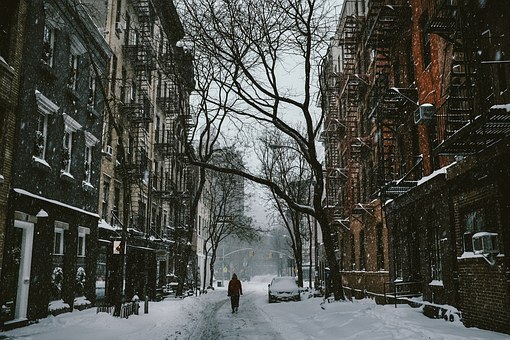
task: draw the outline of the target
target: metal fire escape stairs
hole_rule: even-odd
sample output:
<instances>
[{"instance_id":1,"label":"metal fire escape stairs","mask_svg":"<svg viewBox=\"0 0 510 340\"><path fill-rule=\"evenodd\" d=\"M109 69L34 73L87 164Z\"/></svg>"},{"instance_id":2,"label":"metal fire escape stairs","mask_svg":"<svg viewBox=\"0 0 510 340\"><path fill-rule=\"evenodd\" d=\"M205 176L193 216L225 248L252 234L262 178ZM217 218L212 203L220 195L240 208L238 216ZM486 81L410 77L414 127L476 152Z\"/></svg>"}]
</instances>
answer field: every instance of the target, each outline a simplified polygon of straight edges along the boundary
<instances>
[{"instance_id":1,"label":"metal fire escape stairs","mask_svg":"<svg viewBox=\"0 0 510 340\"><path fill-rule=\"evenodd\" d=\"M346 198L344 202L340 202L343 207L342 210L346 216L350 216L354 203L355 197L358 197L358 190L359 186L356 185L359 179L360 166L359 162L360 150L358 142L360 123L359 107L361 96L359 92L361 85L360 75L356 73L357 69L356 54L362 31L362 25L364 18L360 12L359 3L351 1L344 6L341 16L339 28L339 42L342 52L342 71L343 75L339 94L341 106L340 115L340 120L345 122L345 135L341 143L341 153L342 163L345 167L346 180L342 188L345 192L343 196Z\"/></svg>"},{"instance_id":2,"label":"metal fire escape stairs","mask_svg":"<svg viewBox=\"0 0 510 340\"><path fill-rule=\"evenodd\" d=\"M371 2L368 12L365 30L365 48L371 49L373 58L371 68L373 74L369 97L369 119L373 119L377 122L378 136L377 140L378 144L375 148L377 163L373 165L372 176L375 178L372 197L380 191L387 197L395 197L406 192L417 184L414 180L398 179L402 174L400 174L400 157L397 138L397 128L403 122L406 103L399 92L395 91L391 80L391 58L395 43L398 38L397 32L410 25L411 19L411 7L407 4L400 4L396 1L378 0ZM405 92L407 98L417 96L416 89L400 89Z\"/></svg>"},{"instance_id":3,"label":"metal fire escape stairs","mask_svg":"<svg viewBox=\"0 0 510 340\"><path fill-rule=\"evenodd\" d=\"M492 83L484 89L481 84L489 78L490 74L482 74L482 64L477 56L480 48L481 30L477 25L478 21L476 4L460 0L436 0L434 10L427 24L428 32L439 35L452 45L453 61L451 65L449 81L446 86L446 99L438 111L438 126L444 131L434 152L439 155L464 155L473 154L510 137L510 115L507 109L499 109L498 106L484 107L491 104L487 98L499 97L493 93ZM503 96L498 100L504 100ZM502 103L507 104L508 100Z\"/></svg>"}]
</instances>

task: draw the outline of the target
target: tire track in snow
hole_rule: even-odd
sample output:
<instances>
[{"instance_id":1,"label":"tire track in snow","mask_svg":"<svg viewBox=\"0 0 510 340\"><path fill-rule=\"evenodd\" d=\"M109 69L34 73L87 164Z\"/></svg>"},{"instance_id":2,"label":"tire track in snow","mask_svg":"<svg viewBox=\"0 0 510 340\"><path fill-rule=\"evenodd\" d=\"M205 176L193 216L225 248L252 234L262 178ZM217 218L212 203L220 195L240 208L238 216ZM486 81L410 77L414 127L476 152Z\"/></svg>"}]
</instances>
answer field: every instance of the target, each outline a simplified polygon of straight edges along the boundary
<instances>
[{"instance_id":1,"label":"tire track in snow","mask_svg":"<svg viewBox=\"0 0 510 340\"><path fill-rule=\"evenodd\" d=\"M218 329L218 324L216 320L216 315L221 308L229 300L222 300L210 305L205 308L202 314L202 318L196 321L197 323L194 329L188 338L189 340L202 339L220 339L221 334Z\"/></svg>"},{"instance_id":2,"label":"tire track in snow","mask_svg":"<svg viewBox=\"0 0 510 340\"><path fill-rule=\"evenodd\" d=\"M257 306L254 300L261 297L255 294L247 293L242 296L240 303L239 312L231 314L230 301L227 297L205 308L198 323L188 338L193 340L200 339L208 340L219 339L225 340L238 339L277 340L282 340L281 336L273 327L262 310Z\"/></svg>"}]
</instances>

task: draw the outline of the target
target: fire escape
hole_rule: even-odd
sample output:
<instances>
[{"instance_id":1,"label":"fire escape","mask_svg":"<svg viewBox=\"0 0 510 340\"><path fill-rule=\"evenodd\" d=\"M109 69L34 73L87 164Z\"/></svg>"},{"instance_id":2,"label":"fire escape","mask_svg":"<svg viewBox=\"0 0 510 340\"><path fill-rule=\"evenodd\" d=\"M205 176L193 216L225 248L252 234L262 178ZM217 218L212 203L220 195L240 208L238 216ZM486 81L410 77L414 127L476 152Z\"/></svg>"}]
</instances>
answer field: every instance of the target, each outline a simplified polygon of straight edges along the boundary
<instances>
[{"instance_id":1,"label":"fire escape","mask_svg":"<svg viewBox=\"0 0 510 340\"><path fill-rule=\"evenodd\" d=\"M325 145L326 171L326 200L325 205L328 211L328 218L331 223L342 218L342 213L341 206L338 204L340 199L341 186L345 186L345 180L346 178L345 169L341 167L340 158L340 148L339 150L340 140L345 132L345 121L340 120L339 113L339 104L337 95L339 90L338 86L341 75L334 72L334 55L331 55L325 65L321 81L325 92L323 99L323 109L326 111L324 124L325 128L321 135L321 139Z\"/></svg>"},{"instance_id":2,"label":"fire escape","mask_svg":"<svg viewBox=\"0 0 510 340\"><path fill-rule=\"evenodd\" d=\"M356 55L362 29L363 13L360 1L345 1L340 18L339 30L339 43L342 52L341 56L343 76L339 85L340 110L339 115L340 120L345 122L345 133L340 143L340 150L341 164L345 165L345 170L341 173L346 175L346 181L342 189L342 201L344 216L349 216L355 203L359 194L359 188L357 185L359 179L361 146L360 141L360 125L359 104L361 100L361 91L363 87L363 77L357 74Z\"/></svg>"},{"instance_id":3,"label":"fire escape","mask_svg":"<svg viewBox=\"0 0 510 340\"><path fill-rule=\"evenodd\" d=\"M401 4L397 1L377 0L371 1L367 17L367 24L365 28L365 48L371 51L372 62L371 67L372 80L368 98L369 105L368 116L369 120L375 119L378 136L375 148L376 155L372 170L372 183L369 189L372 195L381 187L384 194L389 197L394 197L404 193L417 184L414 180L407 180L411 173L401 174L401 162L397 134L398 127L403 124L405 119L417 106L409 107L411 101L416 103L417 93L416 88L394 88L395 82L391 75L392 71L392 52L399 37L396 33L411 26L411 7L407 4Z\"/></svg>"},{"instance_id":4,"label":"fire escape","mask_svg":"<svg viewBox=\"0 0 510 340\"><path fill-rule=\"evenodd\" d=\"M150 157L151 141L149 125L153 122L154 108L151 99L151 92L152 72L155 66L153 50L151 43L151 28L154 20L149 1L136 1L134 7L138 24L133 23L126 30L127 37L122 49L124 58L130 66L132 76L124 86L125 96L120 107L121 114L127 120L129 128L129 137L127 155L125 165L131 185L139 188L134 190L140 194L137 200L132 194L132 226L135 232L150 232L148 227L151 209L150 202L142 202L140 190L145 191L149 190L147 181L152 182L151 172L152 164Z\"/></svg>"},{"instance_id":5,"label":"fire escape","mask_svg":"<svg viewBox=\"0 0 510 340\"><path fill-rule=\"evenodd\" d=\"M185 204L189 198L192 177L189 172L190 167L186 153L186 146L191 144L195 122L184 100L186 96L188 78L193 77L192 69L182 66L183 59L182 50L178 48L169 48L168 51L159 54L159 60L162 70L165 74L165 79L158 92L157 104L164 114L164 125L156 127L154 144L155 158L162 161L161 170L156 172L157 181L153 192L158 200L170 209L170 220L168 224L172 229L164 231L165 236L170 237L177 243L179 238L184 235L185 227L189 220L189 204ZM191 70L191 74L186 73Z\"/></svg>"},{"instance_id":6,"label":"fire escape","mask_svg":"<svg viewBox=\"0 0 510 340\"><path fill-rule=\"evenodd\" d=\"M494 79L495 69L500 68L503 73L507 73L509 63L505 60L490 60L495 58L482 55L485 49L483 40L490 40L489 36L484 37L481 27L476 27L479 20L477 16L478 10L475 5L463 0L435 0L434 9L427 24L427 32L439 35L452 45L453 60L450 69L450 77L445 90L445 99L438 111L438 144L433 152L442 155L464 155L476 153L501 141L510 137L510 115L506 106L497 104L507 104L510 100L506 89L509 83L505 80ZM499 44L489 43L493 48Z\"/></svg>"}]
</instances>

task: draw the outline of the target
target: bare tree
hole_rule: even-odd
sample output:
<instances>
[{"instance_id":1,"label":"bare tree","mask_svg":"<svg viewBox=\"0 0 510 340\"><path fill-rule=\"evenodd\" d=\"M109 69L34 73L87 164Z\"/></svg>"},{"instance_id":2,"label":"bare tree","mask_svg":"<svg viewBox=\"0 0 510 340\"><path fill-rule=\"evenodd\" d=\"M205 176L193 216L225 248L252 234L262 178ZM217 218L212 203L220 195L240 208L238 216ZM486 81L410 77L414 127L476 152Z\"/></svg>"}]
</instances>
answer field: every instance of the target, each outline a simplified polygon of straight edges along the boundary
<instances>
[{"instance_id":1,"label":"bare tree","mask_svg":"<svg viewBox=\"0 0 510 340\"><path fill-rule=\"evenodd\" d=\"M319 153L316 146L323 118L322 113L316 111L313 105L317 89L315 83L320 61L328 43L330 18L327 13L333 13L325 0L184 0L184 23L197 58L207 58L212 61L216 72L202 75L211 79L214 91L209 91L204 99L211 106L221 107L223 115L228 117L239 137L252 137L258 127L265 127L280 131L293 141L310 167L313 186L313 204L302 204L293 198L284 187L261 174L256 174L248 170L225 167L207 163L192 157L190 162L210 169L237 174L269 188L291 208L301 213L313 216L322 228L326 255L331 272L335 299L343 299L340 270L335 257L335 245L325 209L322 205L322 197L324 190L323 170ZM231 94L229 101L219 95L223 91Z\"/></svg>"},{"instance_id":2,"label":"bare tree","mask_svg":"<svg viewBox=\"0 0 510 340\"><path fill-rule=\"evenodd\" d=\"M310 204L312 191L311 184L311 172L308 164L292 141L277 133L269 133L269 132L261 138L259 157L262 167L262 171L266 177L287 190L287 194L298 204ZM303 241L308 238L308 229L304 219L306 215L298 210L292 208L282 199L277 196L273 190L270 190L269 196L269 200L273 208L276 212L276 219L286 230L289 238L295 261L299 286L303 287Z\"/></svg>"}]
</instances>

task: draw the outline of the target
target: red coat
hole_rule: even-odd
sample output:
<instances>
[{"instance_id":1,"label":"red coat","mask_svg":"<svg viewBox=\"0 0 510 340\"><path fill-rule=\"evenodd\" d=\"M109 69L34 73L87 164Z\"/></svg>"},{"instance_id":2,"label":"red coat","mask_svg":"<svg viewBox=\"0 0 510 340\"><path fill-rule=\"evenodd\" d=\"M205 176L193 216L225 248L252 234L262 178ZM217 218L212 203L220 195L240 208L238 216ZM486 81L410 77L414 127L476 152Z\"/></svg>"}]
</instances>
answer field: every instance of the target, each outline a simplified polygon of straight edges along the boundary
<instances>
[{"instance_id":1,"label":"red coat","mask_svg":"<svg viewBox=\"0 0 510 340\"><path fill-rule=\"evenodd\" d=\"M242 288L241 281L239 280L235 277L233 277L232 280L230 280L228 288L228 296L237 296L242 295Z\"/></svg>"}]
</instances>

